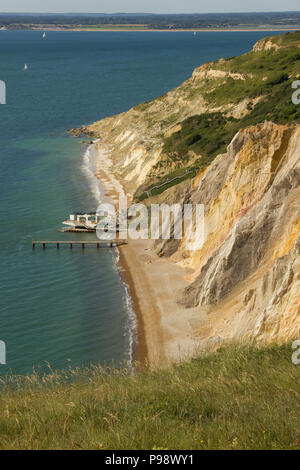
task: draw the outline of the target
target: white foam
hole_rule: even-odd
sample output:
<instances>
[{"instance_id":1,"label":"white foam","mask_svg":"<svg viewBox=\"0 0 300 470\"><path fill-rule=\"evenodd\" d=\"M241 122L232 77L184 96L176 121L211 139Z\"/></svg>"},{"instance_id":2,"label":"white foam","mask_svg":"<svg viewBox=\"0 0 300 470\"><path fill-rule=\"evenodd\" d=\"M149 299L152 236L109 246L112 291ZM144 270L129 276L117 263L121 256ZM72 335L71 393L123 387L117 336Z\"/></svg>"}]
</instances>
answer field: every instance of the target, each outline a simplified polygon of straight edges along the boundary
<instances>
[{"instance_id":1,"label":"white foam","mask_svg":"<svg viewBox=\"0 0 300 470\"><path fill-rule=\"evenodd\" d=\"M101 184L99 180L95 175L95 164L96 154L95 150L94 143L98 142L100 139L94 141L91 145L89 145L84 154L83 157L81 168L86 177L88 178L94 198L98 204L103 200L104 193L104 189Z\"/></svg>"},{"instance_id":2,"label":"white foam","mask_svg":"<svg viewBox=\"0 0 300 470\"><path fill-rule=\"evenodd\" d=\"M99 170L100 167L108 171L112 163L109 158L106 149L97 149L94 144L98 142L100 139L96 140L89 146L84 154L81 168L88 179L90 183L92 191L97 203L99 203L103 201L105 197L105 189L101 184L99 180L95 175L95 171ZM126 308L127 315L124 333L127 340L127 348L126 355L129 366L133 367L133 355L138 341L137 332L138 325L137 322L137 318L134 311L132 300L130 296L129 287L127 283L122 279L124 290L124 301ZM109 173L110 179L108 183L104 180L106 189L109 186L117 190L120 196L125 194L122 186L113 175ZM119 250L115 248L115 267L120 276L119 258L120 260ZM118 200L114 195L111 199Z\"/></svg>"},{"instance_id":3,"label":"white foam","mask_svg":"<svg viewBox=\"0 0 300 470\"><path fill-rule=\"evenodd\" d=\"M125 281L123 281L125 292L125 301L127 312L127 320L125 330L125 334L128 340L128 351L127 353L128 357L128 361L131 366L133 365L133 357L134 351L137 345L138 340L137 333L137 319L133 308L132 299L129 292L129 287Z\"/></svg>"},{"instance_id":4,"label":"white foam","mask_svg":"<svg viewBox=\"0 0 300 470\"><path fill-rule=\"evenodd\" d=\"M133 354L138 342L138 338L137 333L138 326L136 314L135 314L132 301L129 290L129 286L121 276L120 273L120 264L119 266L120 255L117 246L114 251L115 255L115 266L121 278L124 289L124 301L126 308L127 316L126 320L124 333L127 340L127 349L126 354L128 363L131 368L133 365Z\"/></svg>"}]
</instances>

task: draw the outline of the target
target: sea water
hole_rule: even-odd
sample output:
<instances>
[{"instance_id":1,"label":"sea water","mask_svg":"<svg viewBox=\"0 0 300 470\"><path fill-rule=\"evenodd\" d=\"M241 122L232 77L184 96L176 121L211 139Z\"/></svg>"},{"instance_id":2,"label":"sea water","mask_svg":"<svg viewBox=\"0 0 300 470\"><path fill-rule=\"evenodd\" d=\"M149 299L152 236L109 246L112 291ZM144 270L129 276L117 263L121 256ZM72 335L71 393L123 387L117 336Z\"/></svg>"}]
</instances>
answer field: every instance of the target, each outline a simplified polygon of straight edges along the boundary
<instances>
[{"instance_id":1,"label":"sea water","mask_svg":"<svg viewBox=\"0 0 300 470\"><path fill-rule=\"evenodd\" d=\"M90 155L86 145L68 135L66 130L124 111L141 102L152 99L177 86L191 75L194 68L207 61L241 54L250 50L255 42L267 34L259 32L199 33L195 36L192 32L48 32L45 39L39 31L0 31L0 79L6 82L7 104L0 106L0 178L1 212L0 245L1 249L0 290L0 339L6 344L6 365L0 365L0 374L32 372L33 367L37 370L47 370L49 364L55 369L98 363L120 363L131 360L134 334L135 321L127 289L121 281L117 267L117 252L109 249L52 248L31 250L31 240L52 240L72 238L79 235L59 233L61 223L71 212L95 210L99 201L99 189L91 171Z\"/></svg>"}]
</instances>

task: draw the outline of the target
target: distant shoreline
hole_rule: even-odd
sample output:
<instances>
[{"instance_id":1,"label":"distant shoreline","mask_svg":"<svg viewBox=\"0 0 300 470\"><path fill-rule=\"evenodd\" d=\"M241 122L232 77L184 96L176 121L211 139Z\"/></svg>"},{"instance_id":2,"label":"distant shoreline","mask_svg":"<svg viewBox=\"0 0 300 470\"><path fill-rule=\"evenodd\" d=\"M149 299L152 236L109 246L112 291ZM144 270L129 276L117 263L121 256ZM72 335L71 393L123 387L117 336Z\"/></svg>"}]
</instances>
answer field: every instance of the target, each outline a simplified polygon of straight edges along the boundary
<instances>
[{"instance_id":1,"label":"distant shoreline","mask_svg":"<svg viewBox=\"0 0 300 470\"><path fill-rule=\"evenodd\" d=\"M300 31L300 27L287 27L289 26L278 28L273 27L263 28L227 28L223 29L219 28L204 28L196 29L198 28L182 29L160 29L134 28L135 27L129 28L69 28L60 27L38 26L40 27L22 28L0 28L0 31L46 31L83 32L171 32L191 32L189 33L198 32L281 32Z\"/></svg>"}]
</instances>

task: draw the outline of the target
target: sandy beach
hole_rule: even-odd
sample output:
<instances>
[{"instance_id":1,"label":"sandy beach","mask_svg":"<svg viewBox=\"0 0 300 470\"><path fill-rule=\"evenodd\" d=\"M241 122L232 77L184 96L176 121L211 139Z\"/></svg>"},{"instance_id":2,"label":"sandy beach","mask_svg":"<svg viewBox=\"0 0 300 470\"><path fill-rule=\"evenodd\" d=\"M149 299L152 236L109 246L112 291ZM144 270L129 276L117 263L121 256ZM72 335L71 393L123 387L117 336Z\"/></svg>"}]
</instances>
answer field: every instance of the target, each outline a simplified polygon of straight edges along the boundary
<instances>
[{"instance_id":1,"label":"sandy beach","mask_svg":"<svg viewBox=\"0 0 300 470\"><path fill-rule=\"evenodd\" d=\"M136 361L151 368L155 368L176 361L183 360L192 355L198 345L198 341L194 334L193 324L196 315L199 323L199 309L186 309L178 305L176 301L180 292L189 283L184 279L188 273L186 269L171 262L167 259L159 258L152 249L153 240L134 240L128 239L128 244L118 248L120 253L119 269L121 275L128 285L138 323L138 345L134 355ZM95 175L101 182L105 189L105 195L116 205L120 195L125 195L124 186L112 169L112 163L109 157L109 148L103 147L100 142L95 144L96 159L94 163L95 167ZM130 205L130 194L128 201Z\"/></svg>"},{"instance_id":2,"label":"sandy beach","mask_svg":"<svg viewBox=\"0 0 300 470\"><path fill-rule=\"evenodd\" d=\"M186 309L179 306L176 301L180 292L187 284L183 277L187 274L185 269L165 259L160 258L152 251L152 240L129 240L127 245L120 247L120 260L122 268L127 274L131 294L135 307L139 330L139 344L136 359L154 368L190 357L197 348L199 340L194 336L193 323L197 309ZM199 309L196 315L199 321Z\"/></svg>"}]
</instances>

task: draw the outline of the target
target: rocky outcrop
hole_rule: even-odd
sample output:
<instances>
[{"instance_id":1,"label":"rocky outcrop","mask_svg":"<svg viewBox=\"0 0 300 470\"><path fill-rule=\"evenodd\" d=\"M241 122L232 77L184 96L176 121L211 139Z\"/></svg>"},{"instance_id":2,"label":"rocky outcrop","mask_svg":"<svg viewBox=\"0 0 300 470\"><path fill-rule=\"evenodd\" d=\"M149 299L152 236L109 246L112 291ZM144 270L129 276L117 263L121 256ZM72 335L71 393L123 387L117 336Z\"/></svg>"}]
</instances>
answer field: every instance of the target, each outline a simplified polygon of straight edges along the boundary
<instances>
[{"instance_id":1,"label":"rocky outcrop","mask_svg":"<svg viewBox=\"0 0 300 470\"><path fill-rule=\"evenodd\" d=\"M281 49L285 49L291 47L296 48L300 48L300 31L296 31L292 33L289 32L284 35L279 35L271 37L267 37L260 40L253 46L253 52L268 51L272 50L277 51Z\"/></svg>"},{"instance_id":2,"label":"rocky outcrop","mask_svg":"<svg viewBox=\"0 0 300 470\"><path fill-rule=\"evenodd\" d=\"M263 38L263 39L259 41L254 45L253 50L253 51L257 52L258 51L265 51L273 49L275 50L279 50L280 48L280 46L271 40L269 39Z\"/></svg>"}]
</instances>

